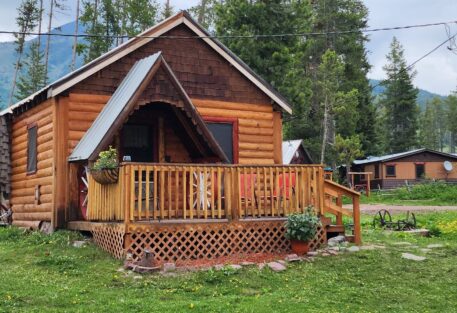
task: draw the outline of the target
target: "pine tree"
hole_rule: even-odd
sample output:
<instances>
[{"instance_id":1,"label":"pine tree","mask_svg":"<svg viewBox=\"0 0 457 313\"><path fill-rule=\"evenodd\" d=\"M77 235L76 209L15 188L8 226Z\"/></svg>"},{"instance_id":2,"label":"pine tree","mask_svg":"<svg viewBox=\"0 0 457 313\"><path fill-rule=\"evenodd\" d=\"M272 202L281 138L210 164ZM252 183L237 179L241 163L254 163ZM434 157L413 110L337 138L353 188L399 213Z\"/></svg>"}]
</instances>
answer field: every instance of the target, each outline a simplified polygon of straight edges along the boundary
<instances>
[{"instance_id":1,"label":"pine tree","mask_svg":"<svg viewBox=\"0 0 457 313\"><path fill-rule=\"evenodd\" d=\"M424 111L420 113L419 122L420 120L419 129L419 140L421 147L437 150L440 149L441 136L440 131L440 125L444 121L439 120L439 116L437 106L441 104L439 98L435 98L432 100L427 101Z\"/></svg>"},{"instance_id":2,"label":"pine tree","mask_svg":"<svg viewBox=\"0 0 457 313\"><path fill-rule=\"evenodd\" d=\"M34 41L31 45L25 61L24 62L24 68L26 71L19 78L17 85L17 91L16 98L21 99L25 98L28 96L41 89L45 86L46 76L45 65L43 62L43 52L40 51L40 46L38 41Z\"/></svg>"},{"instance_id":3,"label":"pine tree","mask_svg":"<svg viewBox=\"0 0 457 313\"><path fill-rule=\"evenodd\" d=\"M26 33L33 31L37 24L40 15L40 11L36 0L23 0L21 4L18 9L18 15L16 19L16 23L20 31L15 35L16 39L15 43L16 47L17 58L13 77L12 86L9 98L9 105L11 105L13 101L16 90L16 84L18 75L20 70L22 66L22 59L25 48L25 42L27 35Z\"/></svg>"},{"instance_id":4,"label":"pine tree","mask_svg":"<svg viewBox=\"0 0 457 313\"><path fill-rule=\"evenodd\" d=\"M162 13L161 12L162 19L165 19L173 15L173 12L174 10L172 5L171 7L170 0L166 0L165 4L164 5Z\"/></svg>"},{"instance_id":5,"label":"pine tree","mask_svg":"<svg viewBox=\"0 0 457 313\"><path fill-rule=\"evenodd\" d=\"M457 117L457 92L454 92L446 98L445 103L445 109L446 119L445 119L447 130L449 131L450 135L450 151L451 153L455 153L456 140L457 136L457 120L456 115Z\"/></svg>"},{"instance_id":6,"label":"pine tree","mask_svg":"<svg viewBox=\"0 0 457 313\"><path fill-rule=\"evenodd\" d=\"M80 4L80 0L77 0L76 3L76 12L75 23L74 38L72 54L72 61L70 67L71 71L74 71L75 69L76 59L78 43L78 36L79 22Z\"/></svg>"},{"instance_id":7,"label":"pine tree","mask_svg":"<svg viewBox=\"0 0 457 313\"><path fill-rule=\"evenodd\" d=\"M395 153L409 150L417 146L417 135L418 121L417 121L419 110L416 103L417 93L417 89L413 86L412 81L414 74L407 67L404 55L404 50L398 41L394 36L391 46L391 50L387 56L388 64L383 67L388 78L382 83L385 87L382 103L385 111L385 128L387 136L385 142L387 143L386 152Z\"/></svg>"}]
</instances>

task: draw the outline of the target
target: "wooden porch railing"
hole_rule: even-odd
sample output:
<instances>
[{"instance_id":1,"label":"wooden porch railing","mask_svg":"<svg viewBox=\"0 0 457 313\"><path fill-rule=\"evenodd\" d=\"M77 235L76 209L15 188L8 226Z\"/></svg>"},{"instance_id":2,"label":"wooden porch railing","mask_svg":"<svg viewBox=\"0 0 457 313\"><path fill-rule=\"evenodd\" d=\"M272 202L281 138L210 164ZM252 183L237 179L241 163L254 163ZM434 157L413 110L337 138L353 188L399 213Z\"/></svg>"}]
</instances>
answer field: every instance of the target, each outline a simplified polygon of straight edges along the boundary
<instances>
[{"instance_id":1,"label":"wooden porch railing","mask_svg":"<svg viewBox=\"0 0 457 313\"><path fill-rule=\"evenodd\" d=\"M212 220L261 218L268 217L284 217L291 213L304 211L308 205L313 205L319 213L324 213L324 189L323 167L315 165L285 166L279 165L265 166L165 164L135 163L126 163L121 165L118 184L101 185L89 178L89 189L88 220L108 221L124 219L128 222L159 220L194 219Z\"/></svg>"},{"instance_id":2,"label":"wooden porch railing","mask_svg":"<svg viewBox=\"0 0 457 313\"><path fill-rule=\"evenodd\" d=\"M348 188L338 184L330 180L325 180L324 185L324 199L323 214L333 214L336 218L336 225L343 225L343 215L347 216L352 217L353 221L354 229L354 242L357 244L361 244L361 236L360 213L360 204L359 200L360 196L360 193ZM343 195L351 199L352 199L352 210L347 209L343 208Z\"/></svg>"}]
</instances>

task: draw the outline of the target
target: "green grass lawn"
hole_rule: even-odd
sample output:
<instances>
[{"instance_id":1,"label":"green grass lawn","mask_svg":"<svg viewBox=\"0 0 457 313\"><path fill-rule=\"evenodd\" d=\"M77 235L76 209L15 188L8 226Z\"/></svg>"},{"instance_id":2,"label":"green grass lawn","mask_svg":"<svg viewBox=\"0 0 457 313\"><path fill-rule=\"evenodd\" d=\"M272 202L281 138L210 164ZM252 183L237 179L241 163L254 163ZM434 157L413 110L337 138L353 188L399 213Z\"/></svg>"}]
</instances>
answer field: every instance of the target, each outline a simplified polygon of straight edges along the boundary
<instances>
[{"instance_id":1,"label":"green grass lawn","mask_svg":"<svg viewBox=\"0 0 457 313\"><path fill-rule=\"evenodd\" d=\"M440 182L436 182L434 183L422 184L410 187L409 189L404 187L393 190L381 192L381 193L376 190L372 190L369 198L364 195L363 194L360 200L362 204L377 204L400 205L413 205L422 206L426 205L437 206L457 206L457 185L447 184ZM344 203L350 203L349 199L345 199Z\"/></svg>"},{"instance_id":2,"label":"green grass lawn","mask_svg":"<svg viewBox=\"0 0 457 313\"><path fill-rule=\"evenodd\" d=\"M68 242L79 237L76 233L61 231L49 236L36 233L23 234L21 230L0 228L0 312L457 312L457 212L440 213L418 214L418 220L423 225L432 226L444 232L438 237L426 238L412 237L397 233L386 233L370 229L371 216L363 216L365 243L385 244L386 249L348 253L330 257L319 257L315 261L289 265L286 272L274 273L269 270L246 269L236 272L232 270L213 271L183 274L176 277L164 277L156 275L141 275L118 272L122 262L113 259L92 245L81 248L73 248ZM401 252L409 252L428 257L425 261L418 262L401 259ZM418 250L431 243L442 243L446 247L434 249L426 254ZM397 241L408 241L414 246L396 246Z\"/></svg>"}]
</instances>

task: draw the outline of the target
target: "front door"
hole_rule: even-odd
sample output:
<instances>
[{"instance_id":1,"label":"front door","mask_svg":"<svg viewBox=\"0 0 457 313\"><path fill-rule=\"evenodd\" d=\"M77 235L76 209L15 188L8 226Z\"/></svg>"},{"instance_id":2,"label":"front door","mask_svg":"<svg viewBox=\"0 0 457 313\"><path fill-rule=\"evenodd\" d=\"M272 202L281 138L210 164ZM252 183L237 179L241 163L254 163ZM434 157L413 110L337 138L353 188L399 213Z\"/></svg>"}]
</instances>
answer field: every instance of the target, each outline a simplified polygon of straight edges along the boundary
<instances>
[{"instance_id":1,"label":"front door","mask_svg":"<svg viewBox=\"0 0 457 313\"><path fill-rule=\"evenodd\" d=\"M154 134L155 134L153 125L137 124L126 124L122 129L121 135L122 157L123 160L128 160L132 162L157 162L157 154L154 148L156 146L154 141Z\"/></svg>"}]
</instances>

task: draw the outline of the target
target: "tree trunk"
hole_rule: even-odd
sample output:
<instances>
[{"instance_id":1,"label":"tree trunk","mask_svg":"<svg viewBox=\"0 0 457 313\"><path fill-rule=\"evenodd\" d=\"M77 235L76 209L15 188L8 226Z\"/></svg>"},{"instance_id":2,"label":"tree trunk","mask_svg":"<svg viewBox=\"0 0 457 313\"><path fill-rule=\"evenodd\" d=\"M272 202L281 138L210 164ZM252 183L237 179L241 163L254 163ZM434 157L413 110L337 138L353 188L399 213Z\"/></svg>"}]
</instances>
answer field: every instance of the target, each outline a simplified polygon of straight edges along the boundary
<instances>
[{"instance_id":1,"label":"tree trunk","mask_svg":"<svg viewBox=\"0 0 457 313\"><path fill-rule=\"evenodd\" d=\"M43 9L43 0L40 0L40 15L38 29L38 34L39 32L38 39L38 46L40 49L41 45L41 39L42 25Z\"/></svg>"},{"instance_id":2,"label":"tree trunk","mask_svg":"<svg viewBox=\"0 0 457 313\"><path fill-rule=\"evenodd\" d=\"M79 16L80 2L81 1L77 0L76 7L76 11L75 28L74 35L73 50L71 67L71 71L74 71L75 69L76 57L76 51L78 40L78 36L79 20Z\"/></svg>"},{"instance_id":3,"label":"tree trunk","mask_svg":"<svg viewBox=\"0 0 457 313\"><path fill-rule=\"evenodd\" d=\"M49 16L48 30L45 52L45 57L44 55L45 61L45 76L44 74L45 79L46 79L48 72L49 55L50 41L51 36L50 35L52 26L52 22L54 5L55 0L51 0ZM47 82L45 80L44 84L46 85Z\"/></svg>"},{"instance_id":4,"label":"tree trunk","mask_svg":"<svg viewBox=\"0 0 457 313\"><path fill-rule=\"evenodd\" d=\"M325 154L326 145L327 141L328 131L328 105L327 101L328 101L327 95L325 96L324 107L324 115L323 128L324 126L323 132L322 145L321 150L321 154L320 163L323 164L324 164Z\"/></svg>"}]
</instances>

